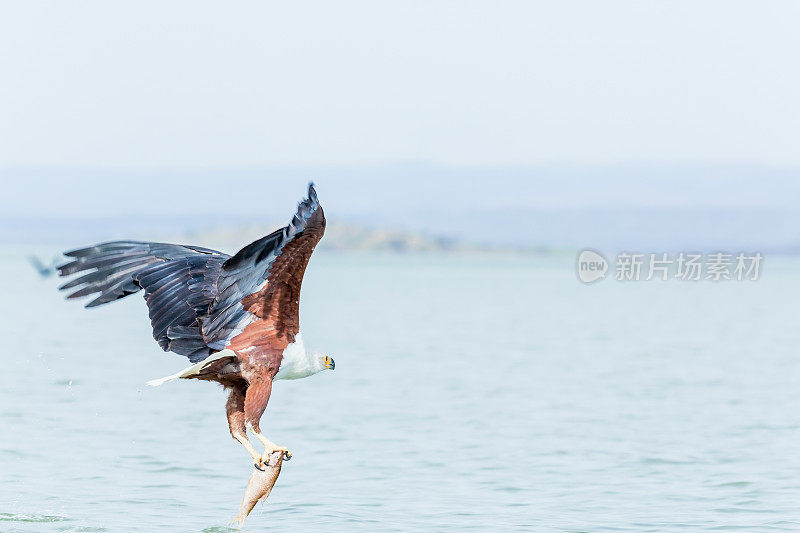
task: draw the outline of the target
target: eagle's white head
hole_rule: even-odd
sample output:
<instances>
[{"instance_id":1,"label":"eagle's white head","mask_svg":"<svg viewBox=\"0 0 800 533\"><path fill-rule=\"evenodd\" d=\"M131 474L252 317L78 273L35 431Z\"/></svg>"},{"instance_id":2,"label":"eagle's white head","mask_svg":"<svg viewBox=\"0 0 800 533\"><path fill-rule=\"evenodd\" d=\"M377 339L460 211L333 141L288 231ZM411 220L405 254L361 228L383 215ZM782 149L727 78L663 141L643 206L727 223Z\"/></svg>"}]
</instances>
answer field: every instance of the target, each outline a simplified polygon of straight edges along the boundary
<instances>
[{"instance_id":1,"label":"eagle's white head","mask_svg":"<svg viewBox=\"0 0 800 533\"><path fill-rule=\"evenodd\" d=\"M317 352L308 352L302 338L302 334L298 333L295 338L294 342L288 345L284 350L280 367L274 379L297 379L307 377L327 369L333 370L335 367L335 362L331 357Z\"/></svg>"}]
</instances>

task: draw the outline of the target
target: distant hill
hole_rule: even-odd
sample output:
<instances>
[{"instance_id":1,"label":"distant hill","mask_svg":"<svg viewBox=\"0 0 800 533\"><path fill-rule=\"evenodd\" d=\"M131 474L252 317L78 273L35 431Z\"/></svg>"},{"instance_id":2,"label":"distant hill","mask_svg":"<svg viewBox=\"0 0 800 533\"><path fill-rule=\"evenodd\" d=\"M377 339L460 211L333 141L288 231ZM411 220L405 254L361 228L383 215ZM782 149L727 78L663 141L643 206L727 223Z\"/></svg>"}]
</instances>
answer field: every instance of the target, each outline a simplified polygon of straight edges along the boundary
<instances>
[{"instance_id":1,"label":"distant hill","mask_svg":"<svg viewBox=\"0 0 800 533\"><path fill-rule=\"evenodd\" d=\"M338 251L381 251L404 252L455 251L487 251L491 249L502 250L518 249L513 247L491 247L486 245L472 244L449 237L430 235L420 232L371 228L350 224L329 223L324 237L318 246L319 250ZM251 242L274 230L277 226L268 229L255 223L233 227L222 227L206 231L192 232L185 237L189 240L223 250L235 250L243 244Z\"/></svg>"}]
</instances>

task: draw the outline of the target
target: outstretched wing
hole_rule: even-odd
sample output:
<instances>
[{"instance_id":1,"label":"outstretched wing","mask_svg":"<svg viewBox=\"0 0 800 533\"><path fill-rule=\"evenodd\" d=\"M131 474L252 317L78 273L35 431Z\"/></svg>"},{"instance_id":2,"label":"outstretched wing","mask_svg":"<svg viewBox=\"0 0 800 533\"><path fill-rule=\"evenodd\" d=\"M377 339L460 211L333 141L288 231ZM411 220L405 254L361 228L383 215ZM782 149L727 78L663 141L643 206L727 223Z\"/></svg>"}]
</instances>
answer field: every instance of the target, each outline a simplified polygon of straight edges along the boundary
<instances>
[{"instance_id":1,"label":"outstretched wing","mask_svg":"<svg viewBox=\"0 0 800 533\"><path fill-rule=\"evenodd\" d=\"M299 329L299 297L303 274L315 246L323 236L326 222L314 186L310 183L307 198L301 202L291 222L285 227L243 248L222 265L217 283L217 293L207 315L202 320L202 331L209 345L214 348L222 349L248 325L258 320L266 320L270 326L277 330L278 335L293 340Z\"/></svg>"},{"instance_id":2,"label":"outstretched wing","mask_svg":"<svg viewBox=\"0 0 800 533\"><path fill-rule=\"evenodd\" d=\"M214 351L206 344L200 331L200 316L205 314L215 295L214 290L221 265L230 257L226 254L201 247L137 241L115 241L64 253L74 260L58 268L60 276L67 276L81 272L90 271L60 286L61 290L76 289L67 298L75 298L100 293L85 306L95 307L124 297L144 289L154 337L163 349L187 356L194 362L201 360Z\"/></svg>"},{"instance_id":3,"label":"outstretched wing","mask_svg":"<svg viewBox=\"0 0 800 533\"><path fill-rule=\"evenodd\" d=\"M194 246L132 241L109 242L65 253L74 260L58 268L61 277L90 271L60 286L61 290L76 289L67 298L75 298L100 293L85 306L95 307L124 297L144 289L154 337L163 349L187 356L193 362L201 361L213 352L224 349L247 325L258 320L266 320L282 335L293 339L298 330L299 294L303 274L313 249L324 233L325 218L312 183L309 187L308 198L301 202L289 225L245 247L232 257L217 251Z\"/></svg>"}]
</instances>

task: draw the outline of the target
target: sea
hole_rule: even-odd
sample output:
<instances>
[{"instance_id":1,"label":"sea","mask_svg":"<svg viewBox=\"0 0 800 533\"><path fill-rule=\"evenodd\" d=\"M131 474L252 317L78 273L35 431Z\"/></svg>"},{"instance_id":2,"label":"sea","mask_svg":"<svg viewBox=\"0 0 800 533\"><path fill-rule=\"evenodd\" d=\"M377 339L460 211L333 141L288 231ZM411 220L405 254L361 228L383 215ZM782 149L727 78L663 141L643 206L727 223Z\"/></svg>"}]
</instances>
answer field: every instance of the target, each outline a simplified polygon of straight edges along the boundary
<instances>
[{"instance_id":1,"label":"sea","mask_svg":"<svg viewBox=\"0 0 800 533\"><path fill-rule=\"evenodd\" d=\"M311 348L334 357L336 368L302 380L277 382L260 426L266 437L293 450L268 501L254 509L243 530L280 532L493 531L645 532L650 531L800 531L800 258L766 255L758 281L616 281L613 275L590 285L577 280L575 256L501 253L324 253L314 254L306 274L301 302L301 331ZM0 339L0 532L229 532L253 466L248 454L228 435L224 389L210 382L178 381L153 389L144 383L188 366L185 357L161 351L152 338L146 307L139 294L90 311L58 292L59 279L32 268L31 253L48 263L54 248L6 247L0 253Z\"/></svg>"}]
</instances>

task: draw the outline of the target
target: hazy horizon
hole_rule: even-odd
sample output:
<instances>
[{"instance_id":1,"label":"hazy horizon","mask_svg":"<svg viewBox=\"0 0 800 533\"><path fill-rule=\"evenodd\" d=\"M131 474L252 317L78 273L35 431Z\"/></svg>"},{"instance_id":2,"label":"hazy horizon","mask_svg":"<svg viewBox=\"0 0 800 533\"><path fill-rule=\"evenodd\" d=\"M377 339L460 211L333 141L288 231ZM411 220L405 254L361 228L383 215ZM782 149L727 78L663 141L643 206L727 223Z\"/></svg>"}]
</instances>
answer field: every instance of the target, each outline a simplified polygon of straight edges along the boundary
<instances>
[{"instance_id":1,"label":"hazy horizon","mask_svg":"<svg viewBox=\"0 0 800 533\"><path fill-rule=\"evenodd\" d=\"M796 170L761 166L668 164L512 166L459 167L409 162L402 164L347 166L288 166L247 169L163 169L159 170L26 168L0 170L8 178L0 205L0 241L80 244L84 240L176 236L261 223L266 228L286 222L309 180L314 178L329 221L336 224L417 232L473 244L535 248L635 248L653 250L687 248L712 249L733 247L788 252L800 251L800 181Z\"/></svg>"}]
</instances>

